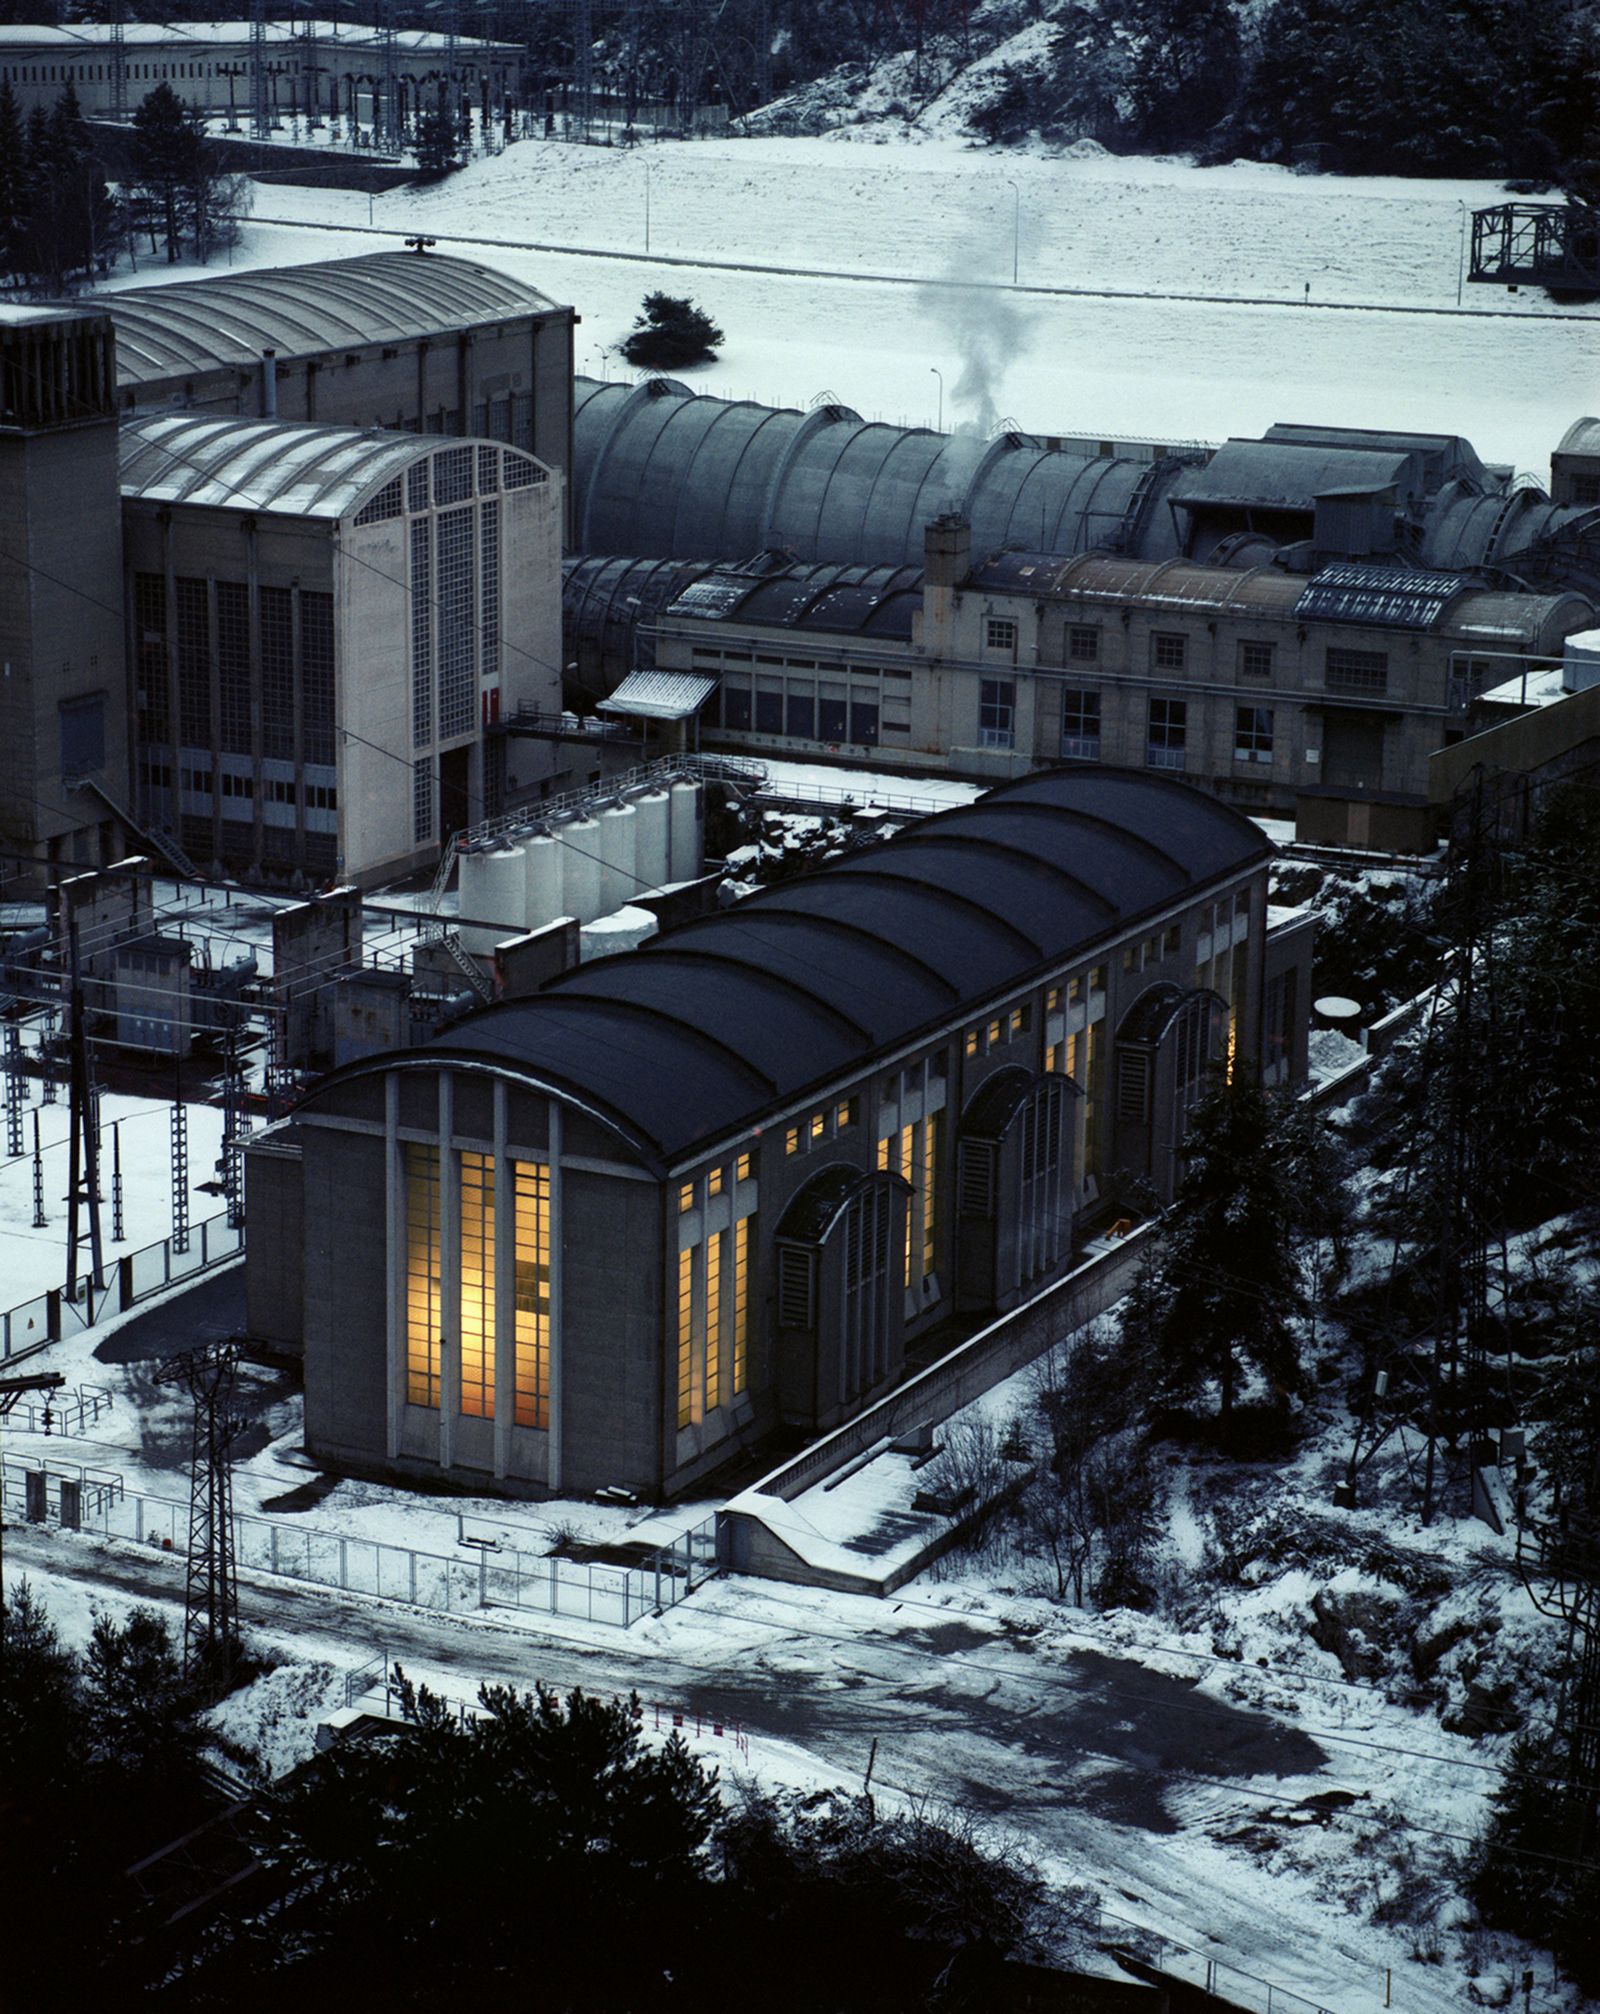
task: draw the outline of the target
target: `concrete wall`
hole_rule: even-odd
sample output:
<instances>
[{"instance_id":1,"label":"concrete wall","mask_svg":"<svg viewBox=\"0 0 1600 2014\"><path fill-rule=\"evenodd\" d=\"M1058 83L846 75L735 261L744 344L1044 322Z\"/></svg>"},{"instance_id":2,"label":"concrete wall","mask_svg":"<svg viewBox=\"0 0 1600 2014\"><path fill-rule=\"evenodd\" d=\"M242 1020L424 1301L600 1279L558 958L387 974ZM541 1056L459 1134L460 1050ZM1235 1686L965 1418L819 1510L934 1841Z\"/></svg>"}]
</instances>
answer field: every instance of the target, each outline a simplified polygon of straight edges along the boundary
<instances>
[{"instance_id":1,"label":"concrete wall","mask_svg":"<svg viewBox=\"0 0 1600 2014\"><path fill-rule=\"evenodd\" d=\"M301 1150L292 1125L282 1124L252 1137L245 1146L244 1161L247 1236L245 1260L246 1330L251 1338L300 1355L304 1349L305 1216Z\"/></svg>"}]
</instances>

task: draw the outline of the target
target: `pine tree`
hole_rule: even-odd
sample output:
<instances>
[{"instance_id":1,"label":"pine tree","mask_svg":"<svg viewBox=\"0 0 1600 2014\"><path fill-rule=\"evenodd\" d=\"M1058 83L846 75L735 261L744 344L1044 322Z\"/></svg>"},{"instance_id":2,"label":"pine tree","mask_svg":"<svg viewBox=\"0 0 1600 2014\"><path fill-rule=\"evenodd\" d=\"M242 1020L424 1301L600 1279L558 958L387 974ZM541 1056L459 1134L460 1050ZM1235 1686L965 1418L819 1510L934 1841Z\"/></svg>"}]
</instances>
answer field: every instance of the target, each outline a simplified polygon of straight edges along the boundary
<instances>
[{"instance_id":1,"label":"pine tree","mask_svg":"<svg viewBox=\"0 0 1600 2014\"><path fill-rule=\"evenodd\" d=\"M23 276L21 261L26 238L28 165L23 123L17 101L9 83L0 83L0 276L14 282Z\"/></svg>"},{"instance_id":2,"label":"pine tree","mask_svg":"<svg viewBox=\"0 0 1600 2014\"><path fill-rule=\"evenodd\" d=\"M458 136L453 118L442 103L423 112L417 124L416 147L419 179L425 181L441 180L461 167Z\"/></svg>"},{"instance_id":3,"label":"pine tree","mask_svg":"<svg viewBox=\"0 0 1600 2014\"><path fill-rule=\"evenodd\" d=\"M160 83L139 103L133 118L133 178L149 209L153 244L158 224L164 241L168 263L177 263L181 257L187 189L191 185L198 134L187 109L168 84Z\"/></svg>"},{"instance_id":4,"label":"pine tree","mask_svg":"<svg viewBox=\"0 0 1600 2014\"><path fill-rule=\"evenodd\" d=\"M1193 1108L1184 1145L1185 1171L1164 1228L1151 1301L1138 1319L1153 1331L1158 1387L1170 1401L1188 1400L1213 1384L1219 1393L1221 1433L1228 1436L1241 1375L1248 1366L1262 1372L1280 1404L1299 1391L1302 1383L1295 1319L1303 1305L1294 1241L1302 1217L1290 1177L1285 1112L1241 1065Z\"/></svg>"},{"instance_id":5,"label":"pine tree","mask_svg":"<svg viewBox=\"0 0 1600 2014\"><path fill-rule=\"evenodd\" d=\"M659 292L646 295L634 328L621 346L627 361L650 369L670 369L713 359L724 338L723 333L692 300Z\"/></svg>"}]
</instances>

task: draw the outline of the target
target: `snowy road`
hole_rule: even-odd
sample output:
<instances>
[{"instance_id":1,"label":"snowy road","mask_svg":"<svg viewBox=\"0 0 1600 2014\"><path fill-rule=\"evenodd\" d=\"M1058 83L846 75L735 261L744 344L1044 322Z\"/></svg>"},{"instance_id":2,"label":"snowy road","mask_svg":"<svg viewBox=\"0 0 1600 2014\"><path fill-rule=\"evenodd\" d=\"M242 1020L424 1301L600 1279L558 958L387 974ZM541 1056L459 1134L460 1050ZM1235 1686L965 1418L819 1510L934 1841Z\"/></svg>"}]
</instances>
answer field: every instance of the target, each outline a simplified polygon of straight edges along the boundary
<instances>
[{"instance_id":1,"label":"snowy road","mask_svg":"<svg viewBox=\"0 0 1600 2014\"><path fill-rule=\"evenodd\" d=\"M1063 1878L1091 1881L1118 1913L1265 1976L1340 2014L1374 2014L1383 2004L1383 1966L1397 1968L1395 2007L1440 2014L1453 2006L1447 1981L1407 1962L1401 1940L1317 1897L1313 1876L1283 1866L1280 1840L1348 1855L1352 1839L1304 1800L1342 1789L1365 1831L1406 1822L1381 1810L1394 1787L1392 1757L1330 1747L1283 1712L1257 1711L1085 1640L1034 1649L985 1616L950 1617L917 1600L883 1604L732 1581L715 1583L671 1616L622 1634L516 1630L490 1617L446 1618L275 1582L246 1583L241 1594L246 1624L290 1655L350 1667L381 1651L450 1696L470 1697L482 1679L639 1692L645 1702L743 1724L761 1775L857 1781L877 1741L876 1782L888 1790L952 1800L1000 1821ZM12 1527L5 1536L8 1574L27 1573L51 1605L64 1579L99 1595L172 1602L182 1590L179 1558ZM1459 1791L1449 1763L1406 1763L1407 1809L1412 1820ZM1385 1719L1376 1697L1357 1700L1347 1734ZM1268 1867L1219 1837L1250 1832Z\"/></svg>"}]
</instances>

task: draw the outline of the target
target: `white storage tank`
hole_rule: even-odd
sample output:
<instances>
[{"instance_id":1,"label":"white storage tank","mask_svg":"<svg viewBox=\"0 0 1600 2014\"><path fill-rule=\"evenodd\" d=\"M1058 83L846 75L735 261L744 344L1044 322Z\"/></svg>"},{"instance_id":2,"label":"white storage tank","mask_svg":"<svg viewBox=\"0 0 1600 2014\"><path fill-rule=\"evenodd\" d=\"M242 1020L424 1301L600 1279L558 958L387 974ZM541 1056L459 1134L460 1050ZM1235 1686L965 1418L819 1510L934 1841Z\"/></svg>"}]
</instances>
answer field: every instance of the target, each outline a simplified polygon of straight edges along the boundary
<instances>
[{"instance_id":1,"label":"white storage tank","mask_svg":"<svg viewBox=\"0 0 1600 2014\"><path fill-rule=\"evenodd\" d=\"M670 797L666 790L655 788L642 793L633 800L638 820L636 839L636 874L644 888L655 889L672 879L670 845Z\"/></svg>"},{"instance_id":2,"label":"white storage tank","mask_svg":"<svg viewBox=\"0 0 1600 2014\"><path fill-rule=\"evenodd\" d=\"M486 871L487 851L473 849L460 852L458 863L458 912L461 917L481 916L486 898L487 878ZM468 932L463 931L463 943L472 948ZM469 933L475 942L477 933Z\"/></svg>"},{"instance_id":3,"label":"white storage tank","mask_svg":"<svg viewBox=\"0 0 1600 2014\"><path fill-rule=\"evenodd\" d=\"M631 802L624 801L608 806L599 819L603 866L600 893L600 914L606 914L628 903L639 887L636 869L637 812Z\"/></svg>"},{"instance_id":4,"label":"white storage tank","mask_svg":"<svg viewBox=\"0 0 1600 2014\"><path fill-rule=\"evenodd\" d=\"M701 818L701 791L699 785L680 779L671 784L669 880L675 883L696 880L702 872L703 854L703 834Z\"/></svg>"},{"instance_id":5,"label":"white storage tank","mask_svg":"<svg viewBox=\"0 0 1600 2014\"><path fill-rule=\"evenodd\" d=\"M599 824L586 816L580 816L564 822L553 828L555 840L562 850L563 913L585 923L600 913L601 869Z\"/></svg>"},{"instance_id":6,"label":"white storage tank","mask_svg":"<svg viewBox=\"0 0 1600 2014\"><path fill-rule=\"evenodd\" d=\"M562 906L565 850L548 830L539 830L528 837L522 849L525 884L524 910L527 930L539 930L567 913Z\"/></svg>"},{"instance_id":7,"label":"white storage tank","mask_svg":"<svg viewBox=\"0 0 1600 2014\"><path fill-rule=\"evenodd\" d=\"M463 857L460 910L463 920L462 939L464 949L485 954L507 937L522 933L524 925L525 872L521 849L507 844ZM469 860L475 868L470 878L466 872Z\"/></svg>"}]
</instances>

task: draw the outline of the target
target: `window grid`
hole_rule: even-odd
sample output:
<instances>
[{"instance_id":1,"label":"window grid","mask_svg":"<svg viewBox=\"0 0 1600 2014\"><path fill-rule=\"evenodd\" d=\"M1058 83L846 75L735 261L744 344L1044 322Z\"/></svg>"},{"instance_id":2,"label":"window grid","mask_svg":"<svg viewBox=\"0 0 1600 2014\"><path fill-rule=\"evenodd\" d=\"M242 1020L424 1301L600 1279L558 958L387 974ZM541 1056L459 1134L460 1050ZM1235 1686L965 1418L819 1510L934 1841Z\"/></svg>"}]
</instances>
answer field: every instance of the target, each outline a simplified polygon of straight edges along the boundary
<instances>
[{"instance_id":1,"label":"window grid","mask_svg":"<svg viewBox=\"0 0 1600 2014\"><path fill-rule=\"evenodd\" d=\"M473 1152L461 1153L459 1178L460 1412L466 1417L493 1418L495 1407L495 1268L494 1169L491 1157Z\"/></svg>"},{"instance_id":2,"label":"window grid","mask_svg":"<svg viewBox=\"0 0 1600 2014\"><path fill-rule=\"evenodd\" d=\"M1101 697L1099 691L1069 688L1063 690L1060 753L1064 759L1099 760L1101 752Z\"/></svg>"},{"instance_id":3,"label":"window grid","mask_svg":"<svg viewBox=\"0 0 1600 2014\"><path fill-rule=\"evenodd\" d=\"M167 674L167 629L165 580L160 574L136 573L134 583L134 596L140 693L143 716L142 737L146 744L171 742Z\"/></svg>"},{"instance_id":4,"label":"window grid","mask_svg":"<svg viewBox=\"0 0 1600 2014\"><path fill-rule=\"evenodd\" d=\"M888 1365L891 1209L893 1197L885 1187L876 1186L862 1193L848 1206L842 1231L845 1239L842 1295L840 1351L843 1398L858 1394L887 1375Z\"/></svg>"},{"instance_id":5,"label":"window grid","mask_svg":"<svg viewBox=\"0 0 1600 2014\"><path fill-rule=\"evenodd\" d=\"M748 1389L751 1219L746 1217L735 1221L733 1233L732 1386L735 1397Z\"/></svg>"},{"instance_id":6,"label":"window grid","mask_svg":"<svg viewBox=\"0 0 1600 2014\"><path fill-rule=\"evenodd\" d=\"M724 1235L721 1231L710 1233L706 1242L704 1405L708 1411L723 1404L722 1312L723 1302L721 1277Z\"/></svg>"},{"instance_id":7,"label":"window grid","mask_svg":"<svg viewBox=\"0 0 1600 2014\"><path fill-rule=\"evenodd\" d=\"M212 715L210 677L210 635L208 590L206 580L179 578L175 584L179 694L179 741L181 746L209 750L212 744Z\"/></svg>"},{"instance_id":8,"label":"window grid","mask_svg":"<svg viewBox=\"0 0 1600 2014\"><path fill-rule=\"evenodd\" d=\"M981 747L1012 748L1015 742L1015 681L982 679L980 683L978 740Z\"/></svg>"},{"instance_id":9,"label":"window grid","mask_svg":"<svg viewBox=\"0 0 1600 2014\"><path fill-rule=\"evenodd\" d=\"M216 649L220 691L220 748L223 753L249 755L252 751L250 649L248 588L240 583L217 582L217 617Z\"/></svg>"},{"instance_id":10,"label":"window grid","mask_svg":"<svg viewBox=\"0 0 1600 2014\"><path fill-rule=\"evenodd\" d=\"M1062 1123L1067 1095L1060 1082L1040 1087L1026 1103L1022 1117L1021 1164L1018 1236L1019 1280L1028 1281L1057 1264L1063 1250L1068 1215L1061 1168Z\"/></svg>"},{"instance_id":11,"label":"window grid","mask_svg":"<svg viewBox=\"0 0 1600 2014\"><path fill-rule=\"evenodd\" d=\"M441 1283L439 1149L408 1141L404 1148L407 1228L406 1267L406 1347L408 1404L432 1407L439 1405L441 1357L440 1347Z\"/></svg>"},{"instance_id":12,"label":"window grid","mask_svg":"<svg viewBox=\"0 0 1600 2014\"><path fill-rule=\"evenodd\" d=\"M1184 634L1157 633L1151 639L1151 655L1152 665L1155 670L1181 670L1185 667L1187 638Z\"/></svg>"},{"instance_id":13,"label":"window grid","mask_svg":"<svg viewBox=\"0 0 1600 2014\"><path fill-rule=\"evenodd\" d=\"M318 591L301 591L301 680L303 761L331 766L337 761L334 692L334 623L332 594Z\"/></svg>"},{"instance_id":14,"label":"window grid","mask_svg":"<svg viewBox=\"0 0 1600 2014\"><path fill-rule=\"evenodd\" d=\"M481 505L480 611L481 621L480 676L485 681L497 678L500 671L500 507L497 501Z\"/></svg>"},{"instance_id":15,"label":"window grid","mask_svg":"<svg viewBox=\"0 0 1600 2014\"><path fill-rule=\"evenodd\" d=\"M1017 642L1017 625L1014 620L990 616L985 619L984 641L986 649L1014 653Z\"/></svg>"},{"instance_id":16,"label":"window grid","mask_svg":"<svg viewBox=\"0 0 1600 2014\"><path fill-rule=\"evenodd\" d=\"M516 1425L543 1429L548 1427L550 1275L549 1220L549 1170L541 1164L513 1162L515 1347L513 1378L515 1401L514 1417Z\"/></svg>"},{"instance_id":17,"label":"window grid","mask_svg":"<svg viewBox=\"0 0 1600 2014\"><path fill-rule=\"evenodd\" d=\"M481 495L492 495L499 487L499 450L491 447L478 447L477 452L477 488Z\"/></svg>"},{"instance_id":18,"label":"window grid","mask_svg":"<svg viewBox=\"0 0 1600 2014\"><path fill-rule=\"evenodd\" d=\"M1268 679L1273 674L1274 645L1267 642L1244 640L1239 644L1239 672L1242 677Z\"/></svg>"},{"instance_id":19,"label":"window grid","mask_svg":"<svg viewBox=\"0 0 1600 2014\"><path fill-rule=\"evenodd\" d=\"M262 707L262 753L268 759L294 761L294 723L293 594L289 588L263 586L259 588Z\"/></svg>"},{"instance_id":20,"label":"window grid","mask_svg":"<svg viewBox=\"0 0 1600 2014\"><path fill-rule=\"evenodd\" d=\"M438 731L442 739L470 732L476 724L473 653L473 510L466 508L445 513L437 517L436 584L434 600L437 619Z\"/></svg>"},{"instance_id":21,"label":"window grid","mask_svg":"<svg viewBox=\"0 0 1600 2014\"><path fill-rule=\"evenodd\" d=\"M425 746L432 740L432 647L431 528L428 520L412 523L410 535L411 578L412 714L413 747Z\"/></svg>"},{"instance_id":22,"label":"window grid","mask_svg":"<svg viewBox=\"0 0 1600 2014\"><path fill-rule=\"evenodd\" d=\"M1382 692L1387 691L1388 675L1388 658L1386 653L1357 650L1341 647L1328 647L1325 656L1325 682L1328 687L1351 691Z\"/></svg>"},{"instance_id":23,"label":"window grid","mask_svg":"<svg viewBox=\"0 0 1600 2014\"><path fill-rule=\"evenodd\" d=\"M1273 753L1273 714L1271 709L1257 707L1237 707L1236 711L1235 760L1257 763L1270 763Z\"/></svg>"},{"instance_id":24,"label":"window grid","mask_svg":"<svg viewBox=\"0 0 1600 2014\"><path fill-rule=\"evenodd\" d=\"M1099 657L1099 630L1097 626L1075 625L1068 628L1068 659L1072 662L1097 662Z\"/></svg>"},{"instance_id":25,"label":"window grid","mask_svg":"<svg viewBox=\"0 0 1600 2014\"><path fill-rule=\"evenodd\" d=\"M428 460L424 458L411 465L407 473L407 508L413 513L425 511L429 506L429 481Z\"/></svg>"},{"instance_id":26,"label":"window grid","mask_svg":"<svg viewBox=\"0 0 1600 2014\"><path fill-rule=\"evenodd\" d=\"M694 1424L699 1415L696 1409L697 1393L694 1372L694 1297L693 1292L695 1247L689 1246L679 1251L677 1305L678 1372L677 1424L680 1430Z\"/></svg>"},{"instance_id":27,"label":"window grid","mask_svg":"<svg viewBox=\"0 0 1600 2014\"><path fill-rule=\"evenodd\" d=\"M1147 754L1148 765L1153 768L1181 770L1185 767L1186 722L1187 702L1154 698L1150 702Z\"/></svg>"},{"instance_id":28,"label":"window grid","mask_svg":"<svg viewBox=\"0 0 1600 2014\"><path fill-rule=\"evenodd\" d=\"M935 1272L939 1228L939 1173L943 1117L942 1112L934 1112L923 1121L922 1190L922 1273L925 1280Z\"/></svg>"},{"instance_id":29,"label":"window grid","mask_svg":"<svg viewBox=\"0 0 1600 2014\"><path fill-rule=\"evenodd\" d=\"M435 825L432 757L426 757L413 762L413 841L416 846L431 844L435 836Z\"/></svg>"},{"instance_id":30,"label":"window grid","mask_svg":"<svg viewBox=\"0 0 1600 2014\"><path fill-rule=\"evenodd\" d=\"M472 448L464 447L440 452L433 457L434 502L440 506L459 503L472 496L473 482Z\"/></svg>"}]
</instances>

